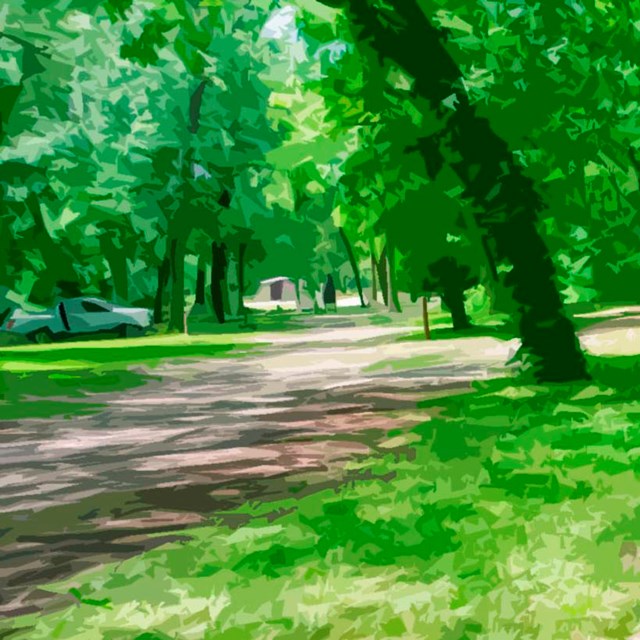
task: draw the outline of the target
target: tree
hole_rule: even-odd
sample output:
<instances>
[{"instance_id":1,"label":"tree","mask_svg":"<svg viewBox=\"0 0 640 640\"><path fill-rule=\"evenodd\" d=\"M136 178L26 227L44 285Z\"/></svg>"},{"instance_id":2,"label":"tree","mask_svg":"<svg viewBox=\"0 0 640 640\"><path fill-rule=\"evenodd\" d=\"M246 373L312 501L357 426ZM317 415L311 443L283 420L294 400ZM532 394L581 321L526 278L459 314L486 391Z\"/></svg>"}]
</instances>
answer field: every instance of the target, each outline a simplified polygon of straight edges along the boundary
<instances>
[{"instance_id":1,"label":"tree","mask_svg":"<svg viewBox=\"0 0 640 640\"><path fill-rule=\"evenodd\" d=\"M436 175L446 162L455 170L465 185L467 195L477 207L476 218L479 227L495 240L499 256L509 261L512 267L508 280L519 307L521 340L532 360L539 379L549 381L571 380L586 377L586 365L571 323L563 312L562 301L556 285L553 264L536 225L536 216L543 207L543 203L532 182L516 164L506 143L495 133L486 119L478 116L465 91L458 89L460 72L443 42L441 35L414 0L402 0L381 4L373 0L347 0L340 2L331 0L324 3L334 6L344 6L358 39L370 42L382 58L391 58L413 77L415 93L427 100L439 116L438 125L430 136L421 140L421 150L432 175ZM422 60L434 60L437 64L424 65Z\"/></svg>"}]
</instances>

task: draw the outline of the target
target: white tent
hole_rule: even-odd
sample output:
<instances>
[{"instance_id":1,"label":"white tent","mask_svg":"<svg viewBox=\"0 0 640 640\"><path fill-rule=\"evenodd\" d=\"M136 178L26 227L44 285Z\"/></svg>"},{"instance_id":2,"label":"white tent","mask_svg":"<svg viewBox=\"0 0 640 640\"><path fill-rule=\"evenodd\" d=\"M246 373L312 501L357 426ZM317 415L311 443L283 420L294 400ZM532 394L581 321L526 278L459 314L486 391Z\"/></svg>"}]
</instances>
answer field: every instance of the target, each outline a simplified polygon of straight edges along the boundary
<instances>
[{"instance_id":1,"label":"white tent","mask_svg":"<svg viewBox=\"0 0 640 640\"><path fill-rule=\"evenodd\" d=\"M257 293L252 298L245 302L246 307L258 309L296 309L300 310L313 309L313 302L306 289L306 283L301 280L297 288L295 281L287 277L275 277L260 282Z\"/></svg>"}]
</instances>

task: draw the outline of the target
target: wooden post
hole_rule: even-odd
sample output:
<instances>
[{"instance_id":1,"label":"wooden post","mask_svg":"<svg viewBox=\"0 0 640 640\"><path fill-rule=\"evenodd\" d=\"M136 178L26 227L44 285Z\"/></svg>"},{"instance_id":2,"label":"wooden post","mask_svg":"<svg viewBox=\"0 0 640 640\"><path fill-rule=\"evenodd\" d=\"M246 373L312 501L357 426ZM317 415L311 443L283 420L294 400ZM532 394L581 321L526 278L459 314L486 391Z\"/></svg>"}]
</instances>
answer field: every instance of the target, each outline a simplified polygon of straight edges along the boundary
<instances>
[{"instance_id":1,"label":"wooden post","mask_svg":"<svg viewBox=\"0 0 640 640\"><path fill-rule=\"evenodd\" d=\"M425 337L427 341L431 340L431 334L429 321L428 302L427 297L423 295L422 300L423 322Z\"/></svg>"}]
</instances>

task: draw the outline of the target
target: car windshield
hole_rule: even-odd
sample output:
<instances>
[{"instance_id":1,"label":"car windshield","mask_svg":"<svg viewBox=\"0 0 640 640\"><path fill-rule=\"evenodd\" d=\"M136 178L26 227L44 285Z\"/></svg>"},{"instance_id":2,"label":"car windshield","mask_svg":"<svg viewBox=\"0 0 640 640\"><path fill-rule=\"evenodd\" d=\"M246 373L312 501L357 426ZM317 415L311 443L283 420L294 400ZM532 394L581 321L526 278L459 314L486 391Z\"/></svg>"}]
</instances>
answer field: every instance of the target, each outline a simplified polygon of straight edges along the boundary
<instances>
[{"instance_id":1,"label":"car windshield","mask_svg":"<svg viewBox=\"0 0 640 640\"><path fill-rule=\"evenodd\" d=\"M82 309L87 312L93 313L98 312L106 312L111 310L109 306L105 303L93 300L83 300L81 303Z\"/></svg>"}]
</instances>

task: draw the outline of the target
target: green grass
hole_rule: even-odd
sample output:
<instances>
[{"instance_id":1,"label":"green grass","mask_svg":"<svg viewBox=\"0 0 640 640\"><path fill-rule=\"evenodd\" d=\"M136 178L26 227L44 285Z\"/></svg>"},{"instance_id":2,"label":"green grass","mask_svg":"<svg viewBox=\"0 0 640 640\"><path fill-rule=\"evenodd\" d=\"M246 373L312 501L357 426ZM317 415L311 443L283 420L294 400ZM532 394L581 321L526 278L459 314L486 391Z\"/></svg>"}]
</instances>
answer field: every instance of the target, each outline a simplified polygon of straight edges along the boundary
<instances>
[{"instance_id":1,"label":"green grass","mask_svg":"<svg viewBox=\"0 0 640 640\"><path fill-rule=\"evenodd\" d=\"M500 313L491 314L486 304L477 311L468 309L472 325L469 329L462 331L453 331L450 315L445 311L439 309L430 313L431 339L438 340L467 337L487 336L508 340L518 337L518 328L507 315ZM584 330L615 318L622 319L627 316L636 314L622 314L610 317L581 317L574 314L585 310L579 307L573 310L567 306L567 310L577 331ZM422 319L414 318L412 324L421 326L415 333L399 337L397 341L424 341L424 332L421 325ZM604 307L598 310L603 310L616 307Z\"/></svg>"},{"instance_id":2,"label":"green grass","mask_svg":"<svg viewBox=\"0 0 640 640\"><path fill-rule=\"evenodd\" d=\"M196 336L176 334L167 335L105 340L77 341L69 341L43 345L32 345L5 347L0 350L0 365L4 369L11 368L15 362L22 362L54 368L69 368L59 363L79 362L83 364L100 365L116 363L157 361L169 357L197 357L233 348L237 344L254 344L246 335L221 334Z\"/></svg>"},{"instance_id":3,"label":"green grass","mask_svg":"<svg viewBox=\"0 0 640 640\"><path fill-rule=\"evenodd\" d=\"M48 588L68 595L74 605L43 617L27 616L5 623L5 630L17 630L15 638L109 639L333 640L354 639L531 640L629 638L640 626L640 429L640 362L637 358L592 359L595 381L579 385L536 386L518 385L513 379L478 383L474 393L425 402L425 422L418 427L386 434L375 454L349 463L337 489L301 488L301 478L292 478L290 496L263 503L249 502L206 526L190 531L190 541L168 545ZM224 522L245 522L235 529Z\"/></svg>"},{"instance_id":4,"label":"green grass","mask_svg":"<svg viewBox=\"0 0 640 640\"><path fill-rule=\"evenodd\" d=\"M54 344L7 347L0 349L0 420L13 420L30 417L69 416L100 410L99 393L120 392L141 385L155 378L152 368L160 362L168 360L239 357L260 345L245 336L233 334L204 336L167 335L125 339L64 342Z\"/></svg>"},{"instance_id":5,"label":"green grass","mask_svg":"<svg viewBox=\"0 0 640 640\"><path fill-rule=\"evenodd\" d=\"M443 323L439 326L432 327L431 334L431 340L445 340L475 337L493 337L502 340L510 340L516 337L514 331L503 325L499 324L481 324L475 325L465 330L454 330L448 323ZM413 341L422 342L426 341L423 329L401 336L396 339L399 342Z\"/></svg>"}]
</instances>

